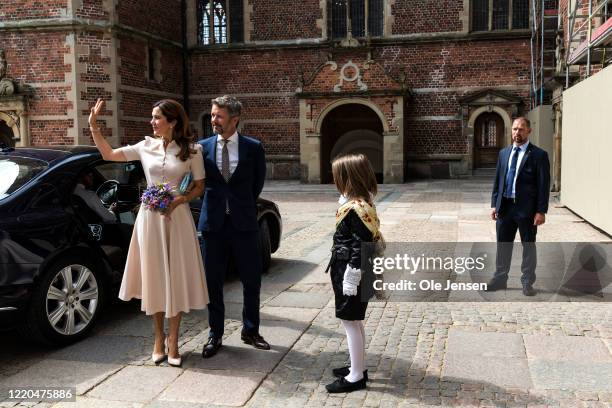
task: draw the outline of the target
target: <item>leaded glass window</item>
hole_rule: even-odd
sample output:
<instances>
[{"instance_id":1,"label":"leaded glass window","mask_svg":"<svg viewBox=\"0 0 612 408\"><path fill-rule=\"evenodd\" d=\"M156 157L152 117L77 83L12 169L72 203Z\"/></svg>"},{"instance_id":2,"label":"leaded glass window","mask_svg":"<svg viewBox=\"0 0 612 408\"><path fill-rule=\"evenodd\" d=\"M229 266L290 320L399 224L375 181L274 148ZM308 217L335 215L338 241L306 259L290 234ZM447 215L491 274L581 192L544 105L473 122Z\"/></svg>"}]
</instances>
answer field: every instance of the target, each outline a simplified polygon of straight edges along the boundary
<instances>
[{"instance_id":1,"label":"leaded glass window","mask_svg":"<svg viewBox=\"0 0 612 408\"><path fill-rule=\"evenodd\" d=\"M529 0L513 0L512 7L513 7L512 28L517 29L527 29L529 26Z\"/></svg>"},{"instance_id":2,"label":"leaded glass window","mask_svg":"<svg viewBox=\"0 0 612 408\"><path fill-rule=\"evenodd\" d=\"M243 0L198 0L198 39L200 45L220 44L240 42L244 42L243 15Z\"/></svg>"},{"instance_id":3,"label":"leaded glass window","mask_svg":"<svg viewBox=\"0 0 612 408\"><path fill-rule=\"evenodd\" d=\"M495 30L508 29L509 19L509 5L508 0L493 0L493 10L492 29Z\"/></svg>"},{"instance_id":4,"label":"leaded glass window","mask_svg":"<svg viewBox=\"0 0 612 408\"><path fill-rule=\"evenodd\" d=\"M474 0L472 6L472 25L474 31L488 31L488 21L489 11L488 7L489 3L489 0Z\"/></svg>"},{"instance_id":5,"label":"leaded glass window","mask_svg":"<svg viewBox=\"0 0 612 408\"><path fill-rule=\"evenodd\" d=\"M496 135L497 128L495 120L491 119L492 120L487 120L482 122L481 143L481 147L497 147L497 133Z\"/></svg>"},{"instance_id":6,"label":"leaded glass window","mask_svg":"<svg viewBox=\"0 0 612 408\"><path fill-rule=\"evenodd\" d=\"M472 0L471 19L472 31L487 31L517 29L527 29L529 26L529 0Z\"/></svg>"},{"instance_id":7,"label":"leaded glass window","mask_svg":"<svg viewBox=\"0 0 612 408\"><path fill-rule=\"evenodd\" d=\"M329 34L332 39L346 38L349 34L349 27L351 37L363 38L364 37L377 37L383 35L384 13L384 0L329 0L328 5L328 18Z\"/></svg>"}]
</instances>

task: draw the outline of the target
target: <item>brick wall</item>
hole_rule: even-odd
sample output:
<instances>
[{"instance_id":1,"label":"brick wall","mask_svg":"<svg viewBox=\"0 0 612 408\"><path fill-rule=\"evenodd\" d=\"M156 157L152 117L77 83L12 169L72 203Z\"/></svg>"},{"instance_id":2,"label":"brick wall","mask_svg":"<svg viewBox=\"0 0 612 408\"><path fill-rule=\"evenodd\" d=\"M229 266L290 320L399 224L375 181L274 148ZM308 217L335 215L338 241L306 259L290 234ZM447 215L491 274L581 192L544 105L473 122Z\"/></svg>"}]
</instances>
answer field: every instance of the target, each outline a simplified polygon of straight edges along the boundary
<instances>
[{"instance_id":1,"label":"brick wall","mask_svg":"<svg viewBox=\"0 0 612 408\"><path fill-rule=\"evenodd\" d=\"M181 0L120 0L116 7L119 23L141 31L160 36L166 39L181 43L181 30L182 25L181 16Z\"/></svg>"},{"instance_id":2,"label":"brick wall","mask_svg":"<svg viewBox=\"0 0 612 408\"><path fill-rule=\"evenodd\" d=\"M117 35L119 47L117 51L118 61L117 71L118 79L119 138L121 144L132 144L141 140L146 135L152 135L150 123L153 102L166 98L178 99L182 103L183 85L183 63L182 50L178 44L182 43L181 0L149 0L145 2L137 0L120 0L116 8L119 24L151 35L135 35L129 32L123 32ZM159 53L160 72L161 78L149 78L147 54L149 48ZM170 41L160 41L158 37Z\"/></svg>"},{"instance_id":3,"label":"brick wall","mask_svg":"<svg viewBox=\"0 0 612 408\"><path fill-rule=\"evenodd\" d=\"M119 36L120 44L118 54L120 61L118 71L120 81L119 90L120 95L119 106L121 117L128 117L128 119L120 119L121 136L121 144L132 143L141 139L145 135L151 135L151 128L149 124L153 103L161 99L168 98L176 99L182 102L183 85L182 68L182 51L178 48L166 45L152 43L145 40L126 36ZM161 75L161 82L148 78L146 67L147 48L149 45L160 51Z\"/></svg>"},{"instance_id":4,"label":"brick wall","mask_svg":"<svg viewBox=\"0 0 612 408\"><path fill-rule=\"evenodd\" d=\"M8 63L7 76L15 81L22 92L27 92L30 96L27 100L28 115L34 119L30 121L30 139L32 144L74 144L67 135L69 130L73 125L73 120L46 120L45 117L55 118L68 114L69 110L74 108L73 102L69 100L68 92L72 89L66 82L66 73L71 71L71 66L65 62L65 58L70 52L66 34L59 32L0 32L0 43L6 54L6 59Z\"/></svg>"},{"instance_id":5,"label":"brick wall","mask_svg":"<svg viewBox=\"0 0 612 408\"><path fill-rule=\"evenodd\" d=\"M104 6L102 1L98 0L81 0L82 5L78 8L75 12L76 17L93 19L109 20L109 10L106 10Z\"/></svg>"},{"instance_id":6,"label":"brick wall","mask_svg":"<svg viewBox=\"0 0 612 408\"><path fill-rule=\"evenodd\" d=\"M463 10L463 2L455 0L431 1L433 0L396 0L392 7L393 22L392 31L393 34L406 34L423 33L446 32L460 31L463 29L460 17Z\"/></svg>"},{"instance_id":7,"label":"brick wall","mask_svg":"<svg viewBox=\"0 0 612 408\"><path fill-rule=\"evenodd\" d=\"M459 119L459 98L484 88L502 89L528 101L530 52L528 39L431 40L427 42L396 41L353 49L331 48L327 45L254 48L197 48L190 50L190 118L201 136L201 116L210 111L210 98L227 93L235 94L245 106L241 127L242 132L262 140L269 156L300 156L300 123L299 100L296 94L302 74L306 81L329 56L341 66L350 59L361 67L369 50L375 63L361 73L370 91L389 89L398 85L391 80L405 76L405 86L411 93L405 97L404 137L406 154L417 155L446 154L468 154ZM36 31L0 31L0 41L7 54L10 77L33 86L33 94L28 103L32 144L75 143L69 134L71 128L77 127L84 140L89 140L86 119L89 108L97 97L106 97L110 102L102 120L105 133L123 144L136 142L151 132L149 123L152 103L163 98L182 99L183 89L181 36L180 0L120 1L84 0L74 12L76 16L110 21L114 12L120 25L113 33L84 29L77 33ZM322 30L316 23L323 18L319 0L292 2L277 0L247 0L245 10L252 10L248 26L251 41L267 41L322 38ZM395 0L390 8L393 14L392 35L462 31L463 2L413 0ZM0 10L1 20L55 18L67 15L66 1L25 1L12 1ZM315 84L306 85L304 91L331 92L338 79L339 70L325 72ZM328 100L320 99L310 107L316 118L327 105L347 92L359 93L356 82L349 82ZM161 81L149 78L147 72L147 47L160 51ZM393 97L365 96L382 111L394 131ZM66 78L66 73L76 78L76 85ZM115 4L115 10L104 9L108 4ZM562 11L568 1L561 0ZM71 63L70 52L75 53Z\"/></svg>"},{"instance_id":8,"label":"brick wall","mask_svg":"<svg viewBox=\"0 0 612 408\"><path fill-rule=\"evenodd\" d=\"M515 95L528 100L530 50L528 40L504 40L460 41L407 45L380 46L374 49L372 54L375 61L380 62L380 70L375 63L367 70L362 71L364 81L371 90L390 88L386 73L397 79L404 70L408 87L413 93L406 103L405 136L407 151L412 154L467 153L467 143L462 137L458 98L480 89L500 87ZM263 140L267 152L275 154L299 154L299 124L280 123L299 119L298 98L294 95L300 68L309 76L317 65L325 61L323 54L316 50L277 50L264 52L250 51L226 53L200 53L193 56L191 69L193 73L191 95L199 95L202 89L209 95L228 93L237 94L245 105L245 124L243 130ZM355 62L364 59L364 51L347 51L334 57L339 66L336 71L327 70L317 77L316 87L330 91L338 81L338 71L343 63L350 59ZM195 99L193 103L194 119L210 109L209 99ZM314 106L312 115L316 118L325 105L322 101ZM342 91L356 91L356 82L345 83ZM249 120L279 120L279 123L254 124ZM380 108L390 116L388 103ZM435 116L433 121L423 116ZM285 92L287 96L274 96Z\"/></svg>"},{"instance_id":9,"label":"brick wall","mask_svg":"<svg viewBox=\"0 0 612 408\"><path fill-rule=\"evenodd\" d=\"M256 41L283 40L288 40L298 38L320 38L322 34L321 28L317 27L316 20L323 18L319 0L303 0L298 2L294 1L278 0L248 0L253 9L251 16L252 29L251 34L251 40Z\"/></svg>"},{"instance_id":10,"label":"brick wall","mask_svg":"<svg viewBox=\"0 0 612 408\"><path fill-rule=\"evenodd\" d=\"M70 145L74 144L74 140L67 135L67 129L74 128L74 122L71 120L30 120L29 124L31 145Z\"/></svg>"},{"instance_id":11,"label":"brick wall","mask_svg":"<svg viewBox=\"0 0 612 408\"><path fill-rule=\"evenodd\" d=\"M66 44L66 34L59 32L0 32L0 40L1 48L5 50L8 67L8 76L18 82L28 83L51 82L65 82L65 72L69 71L69 67L64 63L64 56L70 51Z\"/></svg>"},{"instance_id":12,"label":"brick wall","mask_svg":"<svg viewBox=\"0 0 612 408\"><path fill-rule=\"evenodd\" d=\"M67 7L68 0L47 0L43 1L37 0L4 0L0 8L0 21L14 21L30 19L40 19L66 17L68 12Z\"/></svg>"}]
</instances>

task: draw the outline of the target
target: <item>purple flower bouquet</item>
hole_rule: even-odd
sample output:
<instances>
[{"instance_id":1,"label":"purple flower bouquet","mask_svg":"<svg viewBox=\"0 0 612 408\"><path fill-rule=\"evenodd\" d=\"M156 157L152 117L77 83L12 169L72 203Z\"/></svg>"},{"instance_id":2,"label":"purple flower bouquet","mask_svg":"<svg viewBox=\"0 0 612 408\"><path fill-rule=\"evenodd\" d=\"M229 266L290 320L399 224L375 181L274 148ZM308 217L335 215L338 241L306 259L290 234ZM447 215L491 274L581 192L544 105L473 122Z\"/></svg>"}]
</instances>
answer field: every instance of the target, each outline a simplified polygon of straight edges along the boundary
<instances>
[{"instance_id":1,"label":"purple flower bouquet","mask_svg":"<svg viewBox=\"0 0 612 408\"><path fill-rule=\"evenodd\" d=\"M147 209L157 211L164 213L174 198L172 194L172 189L168 183L159 183L148 187L142 194L141 201Z\"/></svg>"}]
</instances>

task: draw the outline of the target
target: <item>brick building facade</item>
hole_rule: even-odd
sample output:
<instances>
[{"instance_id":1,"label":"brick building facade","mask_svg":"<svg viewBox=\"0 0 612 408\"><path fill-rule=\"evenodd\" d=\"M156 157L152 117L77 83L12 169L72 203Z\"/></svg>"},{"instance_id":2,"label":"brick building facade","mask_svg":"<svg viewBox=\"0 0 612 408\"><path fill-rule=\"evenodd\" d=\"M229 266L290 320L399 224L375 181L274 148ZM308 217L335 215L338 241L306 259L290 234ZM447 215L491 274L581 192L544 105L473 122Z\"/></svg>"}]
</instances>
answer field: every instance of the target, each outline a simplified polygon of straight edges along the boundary
<instances>
[{"instance_id":1,"label":"brick building facade","mask_svg":"<svg viewBox=\"0 0 612 408\"><path fill-rule=\"evenodd\" d=\"M50 1L10 0L0 5L0 44L6 55L6 76L16 84L14 95L0 95L0 137L19 145L86 144L91 142L87 124L88 109L96 98L104 97L108 103L102 119L104 132L115 145L135 142L150 132L150 112L153 101L170 96L185 103L199 138L211 133L207 124L211 98L226 93L236 95L246 106L240 126L242 132L260 139L266 147L269 177L316 183L330 181L330 159L341 152L362 151L370 157L381 181L400 182L411 177L455 177L471 173L473 169L491 166L498 149L509 143L511 118L524 113L529 102L530 62L529 0L183 0L54 0Z\"/></svg>"}]
</instances>

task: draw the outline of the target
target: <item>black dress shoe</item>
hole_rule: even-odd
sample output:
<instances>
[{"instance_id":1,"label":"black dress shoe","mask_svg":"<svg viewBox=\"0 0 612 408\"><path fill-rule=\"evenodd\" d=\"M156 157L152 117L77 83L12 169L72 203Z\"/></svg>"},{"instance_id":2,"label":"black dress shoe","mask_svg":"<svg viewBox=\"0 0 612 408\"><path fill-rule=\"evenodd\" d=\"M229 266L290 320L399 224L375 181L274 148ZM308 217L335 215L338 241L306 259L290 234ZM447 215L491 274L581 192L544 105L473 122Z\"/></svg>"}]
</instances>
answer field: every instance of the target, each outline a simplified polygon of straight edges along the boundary
<instances>
[{"instance_id":1,"label":"black dress shoe","mask_svg":"<svg viewBox=\"0 0 612 408\"><path fill-rule=\"evenodd\" d=\"M332 372L334 376L339 378L346 377L350 372L350 366L344 366L346 367L334 368ZM363 373L363 377L366 381L370 380L368 378L368 370L366 369Z\"/></svg>"},{"instance_id":2,"label":"black dress shoe","mask_svg":"<svg viewBox=\"0 0 612 408\"><path fill-rule=\"evenodd\" d=\"M209 337L208 341L204 347L202 353L202 357L205 358L209 358L215 355L221 347L222 345L222 340L219 338L213 337Z\"/></svg>"},{"instance_id":3,"label":"black dress shoe","mask_svg":"<svg viewBox=\"0 0 612 408\"><path fill-rule=\"evenodd\" d=\"M524 296L535 296L536 294L536 290L529 284L525 285L523 285L523 287L522 291Z\"/></svg>"},{"instance_id":4,"label":"black dress shoe","mask_svg":"<svg viewBox=\"0 0 612 408\"><path fill-rule=\"evenodd\" d=\"M492 280L487 284L487 288L484 290L487 292L491 292L504 289L507 289L507 282L503 281Z\"/></svg>"},{"instance_id":5,"label":"black dress shoe","mask_svg":"<svg viewBox=\"0 0 612 408\"><path fill-rule=\"evenodd\" d=\"M241 333L241 339L244 343L252 345L258 349L266 350L270 350L270 346L259 333L250 333L243 331Z\"/></svg>"},{"instance_id":6,"label":"black dress shoe","mask_svg":"<svg viewBox=\"0 0 612 408\"><path fill-rule=\"evenodd\" d=\"M358 381L353 383L348 381L343 377L338 379L332 383L326 385L326 388L329 393L341 393L350 392L358 390L365 389L366 387L366 382L365 377Z\"/></svg>"}]
</instances>

